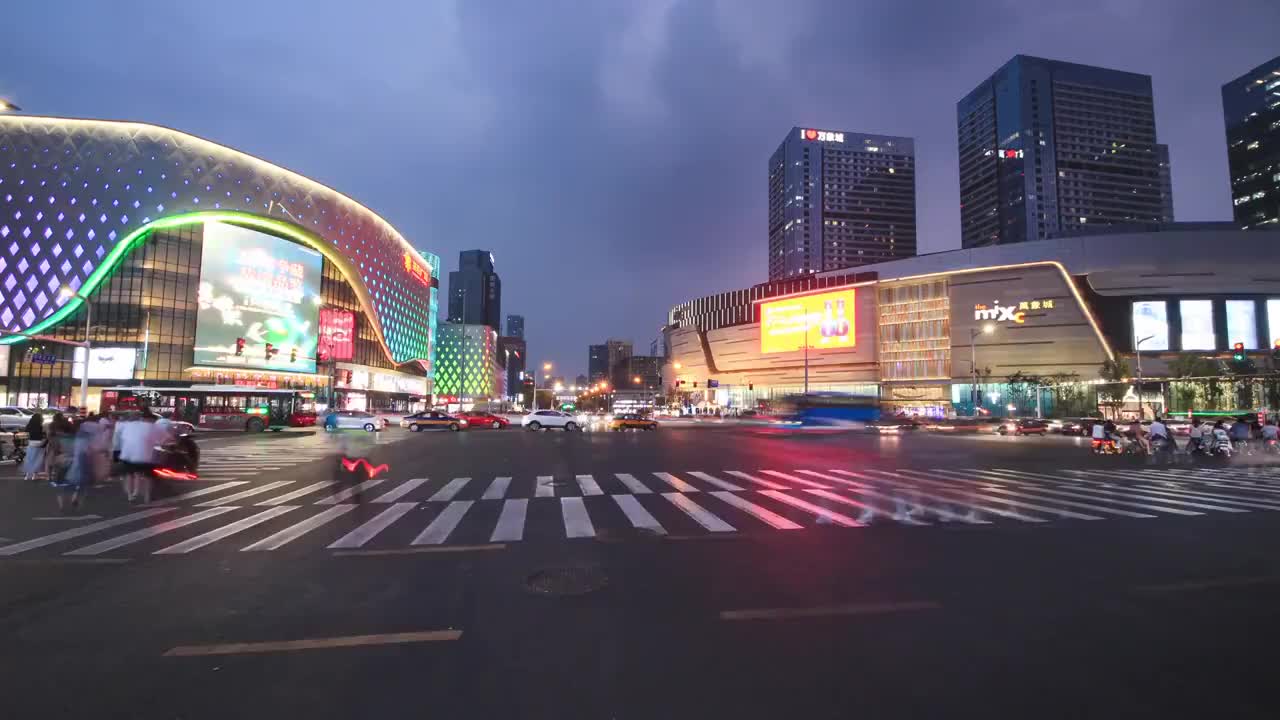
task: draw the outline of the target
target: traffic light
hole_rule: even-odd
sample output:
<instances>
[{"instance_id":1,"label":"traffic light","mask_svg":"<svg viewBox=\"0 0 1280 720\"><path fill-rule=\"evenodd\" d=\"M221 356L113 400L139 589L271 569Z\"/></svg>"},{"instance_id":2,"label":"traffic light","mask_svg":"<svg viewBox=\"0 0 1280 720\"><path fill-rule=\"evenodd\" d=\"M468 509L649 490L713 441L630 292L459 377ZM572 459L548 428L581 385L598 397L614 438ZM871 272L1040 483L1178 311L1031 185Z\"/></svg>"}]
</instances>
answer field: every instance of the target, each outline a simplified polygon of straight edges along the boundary
<instances>
[{"instance_id":1,"label":"traffic light","mask_svg":"<svg viewBox=\"0 0 1280 720\"><path fill-rule=\"evenodd\" d=\"M1233 360L1237 362L1241 362L1245 360L1245 348L1244 343L1238 342L1233 344Z\"/></svg>"},{"instance_id":2,"label":"traffic light","mask_svg":"<svg viewBox=\"0 0 1280 720\"><path fill-rule=\"evenodd\" d=\"M296 347L292 347L290 354L290 363L296 363L298 356L298 350Z\"/></svg>"},{"instance_id":3,"label":"traffic light","mask_svg":"<svg viewBox=\"0 0 1280 720\"><path fill-rule=\"evenodd\" d=\"M244 337L237 337L236 340L235 356L242 356L243 354L246 341Z\"/></svg>"},{"instance_id":4,"label":"traffic light","mask_svg":"<svg viewBox=\"0 0 1280 720\"><path fill-rule=\"evenodd\" d=\"M276 349L272 343L265 343L265 358L269 361L279 352L277 348Z\"/></svg>"},{"instance_id":5,"label":"traffic light","mask_svg":"<svg viewBox=\"0 0 1280 720\"><path fill-rule=\"evenodd\" d=\"M750 391L754 389L753 383L748 383L748 390Z\"/></svg>"},{"instance_id":6,"label":"traffic light","mask_svg":"<svg viewBox=\"0 0 1280 720\"><path fill-rule=\"evenodd\" d=\"M1274 341L1272 356L1273 360L1280 361L1280 338Z\"/></svg>"}]
</instances>

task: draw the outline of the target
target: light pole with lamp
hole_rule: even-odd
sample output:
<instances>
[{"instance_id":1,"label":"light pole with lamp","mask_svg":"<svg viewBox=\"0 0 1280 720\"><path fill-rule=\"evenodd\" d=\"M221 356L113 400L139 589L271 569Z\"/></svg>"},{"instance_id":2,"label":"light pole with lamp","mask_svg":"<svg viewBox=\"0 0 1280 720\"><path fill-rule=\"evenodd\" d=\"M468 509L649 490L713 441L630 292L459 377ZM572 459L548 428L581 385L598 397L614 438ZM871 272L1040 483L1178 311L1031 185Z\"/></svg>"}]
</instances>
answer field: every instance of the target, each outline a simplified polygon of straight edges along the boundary
<instances>
[{"instance_id":1,"label":"light pole with lamp","mask_svg":"<svg viewBox=\"0 0 1280 720\"><path fill-rule=\"evenodd\" d=\"M993 323L986 323L980 328L970 328L971 344L971 375L972 379L971 394L971 398L974 408L974 414L976 417L980 401L980 392L978 388L978 372L976 362L976 338L981 335L994 333L995 327Z\"/></svg>"},{"instance_id":2,"label":"light pole with lamp","mask_svg":"<svg viewBox=\"0 0 1280 720\"><path fill-rule=\"evenodd\" d=\"M3 98L0 98L0 112L20 112L21 108L9 101Z\"/></svg>"},{"instance_id":3,"label":"light pole with lamp","mask_svg":"<svg viewBox=\"0 0 1280 720\"><path fill-rule=\"evenodd\" d=\"M538 400L537 396L538 388L538 373L535 369L534 376L534 391L531 410L536 411L538 408ZM546 373L545 378L549 380L550 376L549 373L553 366L553 364L549 362L544 362L542 366L542 371Z\"/></svg>"},{"instance_id":4,"label":"light pole with lamp","mask_svg":"<svg viewBox=\"0 0 1280 720\"><path fill-rule=\"evenodd\" d=\"M80 299L85 310L85 316L84 364L82 370L80 394L81 406L87 416L88 408L88 378L90 359L90 337L91 305L89 299L66 285L60 290L60 296L66 300L74 298Z\"/></svg>"},{"instance_id":5,"label":"light pole with lamp","mask_svg":"<svg viewBox=\"0 0 1280 720\"><path fill-rule=\"evenodd\" d=\"M1137 382L1136 393L1139 409L1139 421L1144 420L1144 411L1142 397L1142 370L1140 348L1141 344L1154 338L1154 335L1149 335L1135 340L1135 350L1136 378Z\"/></svg>"}]
</instances>

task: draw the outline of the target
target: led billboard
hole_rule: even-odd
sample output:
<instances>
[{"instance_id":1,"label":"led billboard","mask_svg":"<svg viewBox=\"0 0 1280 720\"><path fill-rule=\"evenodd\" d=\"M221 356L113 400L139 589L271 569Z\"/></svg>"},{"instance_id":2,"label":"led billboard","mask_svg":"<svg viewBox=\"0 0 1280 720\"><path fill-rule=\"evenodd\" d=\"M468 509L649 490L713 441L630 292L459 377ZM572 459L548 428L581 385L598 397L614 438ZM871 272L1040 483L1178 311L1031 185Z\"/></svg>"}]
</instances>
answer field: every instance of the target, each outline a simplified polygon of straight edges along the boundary
<instances>
[{"instance_id":1,"label":"led billboard","mask_svg":"<svg viewBox=\"0 0 1280 720\"><path fill-rule=\"evenodd\" d=\"M761 303L761 353L800 351L807 345L814 350L854 347L856 343L855 312L855 289L846 289L822 293L785 298Z\"/></svg>"},{"instance_id":2,"label":"led billboard","mask_svg":"<svg viewBox=\"0 0 1280 720\"><path fill-rule=\"evenodd\" d=\"M206 222L204 226L194 359L196 365L229 366L315 373L322 257L319 253L275 236L224 223Z\"/></svg>"},{"instance_id":3,"label":"led billboard","mask_svg":"<svg viewBox=\"0 0 1280 720\"><path fill-rule=\"evenodd\" d=\"M355 314L351 311L328 308L321 308L319 315L319 350L318 357L325 360L351 360L353 356L355 329Z\"/></svg>"}]
</instances>

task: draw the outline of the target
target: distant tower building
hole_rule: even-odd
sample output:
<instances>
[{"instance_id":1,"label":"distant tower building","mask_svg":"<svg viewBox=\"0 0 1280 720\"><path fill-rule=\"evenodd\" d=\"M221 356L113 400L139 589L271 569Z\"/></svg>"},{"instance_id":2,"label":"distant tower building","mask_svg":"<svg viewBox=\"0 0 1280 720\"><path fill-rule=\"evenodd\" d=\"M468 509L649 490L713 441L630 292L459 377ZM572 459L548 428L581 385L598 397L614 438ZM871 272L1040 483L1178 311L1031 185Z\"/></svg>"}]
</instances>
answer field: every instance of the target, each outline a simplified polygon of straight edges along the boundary
<instances>
[{"instance_id":1,"label":"distant tower building","mask_svg":"<svg viewBox=\"0 0 1280 720\"><path fill-rule=\"evenodd\" d=\"M1147 224L1172 221L1172 196L1167 147L1158 144L1150 76L1020 55L1005 64L957 104L962 248L1027 241L1088 230L1099 225Z\"/></svg>"},{"instance_id":2,"label":"distant tower building","mask_svg":"<svg viewBox=\"0 0 1280 720\"><path fill-rule=\"evenodd\" d=\"M609 361L608 346L604 344L589 345L589 353L588 370L589 384L594 384L609 379Z\"/></svg>"},{"instance_id":3,"label":"distant tower building","mask_svg":"<svg viewBox=\"0 0 1280 720\"><path fill-rule=\"evenodd\" d=\"M912 138L794 127L770 158L768 173L768 222L769 280L775 280L913 256L917 245L914 169L914 142Z\"/></svg>"},{"instance_id":4,"label":"distant tower building","mask_svg":"<svg viewBox=\"0 0 1280 720\"><path fill-rule=\"evenodd\" d=\"M524 315L509 314L506 318L506 335L511 337L520 338L524 338Z\"/></svg>"},{"instance_id":5,"label":"distant tower building","mask_svg":"<svg viewBox=\"0 0 1280 720\"><path fill-rule=\"evenodd\" d=\"M1234 220L1243 229L1280 224L1280 55L1223 86L1222 91Z\"/></svg>"},{"instance_id":6,"label":"distant tower building","mask_svg":"<svg viewBox=\"0 0 1280 720\"><path fill-rule=\"evenodd\" d=\"M501 282L495 271L492 252L482 250L468 250L459 253L459 269L449 273L449 291L448 322L453 323L479 325L487 325L497 333L500 329Z\"/></svg>"}]
</instances>

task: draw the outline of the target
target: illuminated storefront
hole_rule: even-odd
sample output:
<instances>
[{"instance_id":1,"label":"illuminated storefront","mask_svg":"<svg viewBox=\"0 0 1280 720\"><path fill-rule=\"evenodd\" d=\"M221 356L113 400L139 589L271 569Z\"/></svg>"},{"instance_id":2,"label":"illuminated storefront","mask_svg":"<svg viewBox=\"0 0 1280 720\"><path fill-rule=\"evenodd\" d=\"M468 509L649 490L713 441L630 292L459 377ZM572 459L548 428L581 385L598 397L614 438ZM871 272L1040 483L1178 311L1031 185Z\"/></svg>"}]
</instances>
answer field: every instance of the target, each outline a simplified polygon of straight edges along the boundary
<instances>
[{"instance_id":1,"label":"illuminated storefront","mask_svg":"<svg viewBox=\"0 0 1280 720\"><path fill-rule=\"evenodd\" d=\"M437 304L436 256L415 250L393 227L366 207L332 189L260 159L185 133L147 124L22 116L0 116L0 319L0 344L11 349L4 401L22 405L78 405L83 350L55 342L85 340L85 302L91 303L89 373L91 409L99 387L130 381L168 388L200 383L314 388L322 404L330 400L339 358L378 371L418 378L417 396L429 394ZM18 333L38 334L51 339L39 344Z\"/></svg>"}]
</instances>

